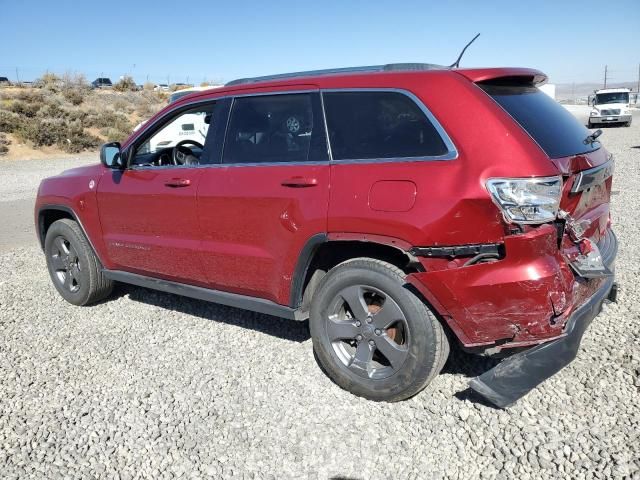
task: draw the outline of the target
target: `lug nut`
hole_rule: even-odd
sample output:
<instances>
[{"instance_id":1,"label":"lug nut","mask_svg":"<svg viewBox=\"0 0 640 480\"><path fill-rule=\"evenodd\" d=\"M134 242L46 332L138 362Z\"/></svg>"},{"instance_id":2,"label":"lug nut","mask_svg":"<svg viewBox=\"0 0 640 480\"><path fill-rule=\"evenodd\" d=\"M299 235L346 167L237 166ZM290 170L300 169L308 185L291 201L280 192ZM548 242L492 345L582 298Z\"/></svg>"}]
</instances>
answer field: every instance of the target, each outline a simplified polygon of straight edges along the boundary
<instances>
[{"instance_id":1,"label":"lug nut","mask_svg":"<svg viewBox=\"0 0 640 480\"><path fill-rule=\"evenodd\" d=\"M375 346L375 342L373 340L369 340L369 345L371 346Z\"/></svg>"},{"instance_id":2,"label":"lug nut","mask_svg":"<svg viewBox=\"0 0 640 480\"><path fill-rule=\"evenodd\" d=\"M360 321L356 321L356 326L359 327L361 326L361 322Z\"/></svg>"},{"instance_id":3,"label":"lug nut","mask_svg":"<svg viewBox=\"0 0 640 480\"><path fill-rule=\"evenodd\" d=\"M357 341L361 341L362 339L362 335L358 334L356 337L356 339Z\"/></svg>"},{"instance_id":4,"label":"lug nut","mask_svg":"<svg viewBox=\"0 0 640 480\"><path fill-rule=\"evenodd\" d=\"M372 319L370 315L367 319L367 323L371 323L372 321Z\"/></svg>"},{"instance_id":5,"label":"lug nut","mask_svg":"<svg viewBox=\"0 0 640 480\"><path fill-rule=\"evenodd\" d=\"M380 329L376 329L375 332L376 335L381 335L381 331Z\"/></svg>"}]
</instances>

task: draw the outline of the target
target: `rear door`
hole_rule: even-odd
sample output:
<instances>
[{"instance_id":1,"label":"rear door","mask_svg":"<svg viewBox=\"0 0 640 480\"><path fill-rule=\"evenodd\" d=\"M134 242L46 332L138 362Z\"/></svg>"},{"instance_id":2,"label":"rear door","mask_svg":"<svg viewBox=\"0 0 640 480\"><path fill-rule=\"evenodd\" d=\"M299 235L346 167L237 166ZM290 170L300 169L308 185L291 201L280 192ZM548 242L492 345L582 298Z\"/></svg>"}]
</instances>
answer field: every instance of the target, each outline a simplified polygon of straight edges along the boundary
<instances>
[{"instance_id":1,"label":"rear door","mask_svg":"<svg viewBox=\"0 0 640 480\"><path fill-rule=\"evenodd\" d=\"M293 273L296 263L305 244L313 235L326 232L329 194L329 166L325 131L321 111L321 103L317 89L306 86L296 93L256 94L235 97L231 105L224 145L218 164L205 169L198 190L198 210L202 234L202 264L211 288L264 298L283 304L288 304Z\"/></svg>"}]
</instances>

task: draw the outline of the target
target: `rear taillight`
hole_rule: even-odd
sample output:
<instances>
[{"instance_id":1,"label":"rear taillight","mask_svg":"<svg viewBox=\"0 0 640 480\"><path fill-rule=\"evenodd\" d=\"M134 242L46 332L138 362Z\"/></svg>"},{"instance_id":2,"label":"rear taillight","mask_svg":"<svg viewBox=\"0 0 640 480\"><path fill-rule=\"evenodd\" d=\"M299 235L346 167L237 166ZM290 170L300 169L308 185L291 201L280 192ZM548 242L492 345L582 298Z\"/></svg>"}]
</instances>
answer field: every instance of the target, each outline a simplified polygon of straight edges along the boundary
<instances>
[{"instance_id":1,"label":"rear taillight","mask_svg":"<svg viewBox=\"0 0 640 480\"><path fill-rule=\"evenodd\" d=\"M520 224L538 224L550 222L556 219L562 192L562 179L559 175L555 177L521 178L496 178L488 180L486 186L494 202L500 209L506 222Z\"/></svg>"}]
</instances>

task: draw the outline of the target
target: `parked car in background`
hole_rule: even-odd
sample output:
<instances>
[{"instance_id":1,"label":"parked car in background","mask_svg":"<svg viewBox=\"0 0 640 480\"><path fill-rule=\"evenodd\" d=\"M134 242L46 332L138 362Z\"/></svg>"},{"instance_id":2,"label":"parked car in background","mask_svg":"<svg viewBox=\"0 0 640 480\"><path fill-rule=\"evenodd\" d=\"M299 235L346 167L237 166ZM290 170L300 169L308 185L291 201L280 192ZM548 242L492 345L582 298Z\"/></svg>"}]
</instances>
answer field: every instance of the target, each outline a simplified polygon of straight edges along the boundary
<instances>
[{"instance_id":1,"label":"parked car in background","mask_svg":"<svg viewBox=\"0 0 640 480\"><path fill-rule=\"evenodd\" d=\"M91 84L93 88L111 88L113 85L110 79L105 77L102 77L95 79Z\"/></svg>"},{"instance_id":2,"label":"parked car in background","mask_svg":"<svg viewBox=\"0 0 640 480\"><path fill-rule=\"evenodd\" d=\"M78 168L41 181L35 207L35 223L53 285L64 299L77 306L105 299L118 281L225 304L296 321L308 320L317 360L336 384L355 394L375 401L397 401L416 395L443 369L452 341L473 353L507 355L499 364L471 381L471 387L501 408L509 405L574 359L584 333L606 299L615 300L613 268L617 247L609 213L613 157L567 110L537 88L547 77L537 70L517 68L455 68L421 64L397 64L243 79L176 99L121 144L103 145L100 164ZM203 361L203 368L217 368Z\"/></svg>"},{"instance_id":3,"label":"parked car in background","mask_svg":"<svg viewBox=\"0 0 640 480\"><path fill-rule=\"evenodd\" d=\"M7 77L0 76L0 86L6 86L11 85L11 83Z\"/></svg>"},{"instance_id":4,"label":"parked car in background","mask_svg":"<svg viewBox=\"0 0 640 480\"><path fill-rule=\"evenodd\" d=\"M153 90L156 91L169 91L169 86L166 84L156 84Z\"/></svg>"},{"instance_id":5,"label":"parked car in background","mask_svg":"<svg viewBox=\"0 0 640 480\"><path fill-rule=\"evenodd\" d=\"M588 127L591 128L597 125L608 124L616 124L628 127L632 125L632 112L630 108L630 94L631 90L627 88L611 88L607 89L596 90L591 98L592 109L588 121Z\"/></svg>"}]
</instances>

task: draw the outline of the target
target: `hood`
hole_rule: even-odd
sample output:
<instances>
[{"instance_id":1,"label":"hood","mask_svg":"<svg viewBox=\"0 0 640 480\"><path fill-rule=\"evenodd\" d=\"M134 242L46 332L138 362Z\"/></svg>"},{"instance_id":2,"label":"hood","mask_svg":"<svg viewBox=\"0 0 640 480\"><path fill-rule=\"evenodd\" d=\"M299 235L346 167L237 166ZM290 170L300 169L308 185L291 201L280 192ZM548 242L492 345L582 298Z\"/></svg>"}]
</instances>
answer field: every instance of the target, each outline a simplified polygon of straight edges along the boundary
<instances>
[{"instance_id":1,"label":"hood","mask_svg":"<svg viewBox=\"0 0 640 480\"><path fill-rule=\"evenodd\" d=\"M66 170L57 175L59 177L73 177L94 176L99 174L101 169L101 164L99 163L78 167Z\"/></svg>"}]
</instances>

